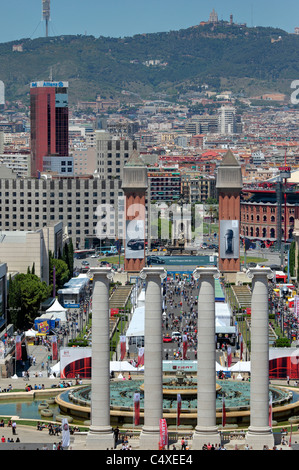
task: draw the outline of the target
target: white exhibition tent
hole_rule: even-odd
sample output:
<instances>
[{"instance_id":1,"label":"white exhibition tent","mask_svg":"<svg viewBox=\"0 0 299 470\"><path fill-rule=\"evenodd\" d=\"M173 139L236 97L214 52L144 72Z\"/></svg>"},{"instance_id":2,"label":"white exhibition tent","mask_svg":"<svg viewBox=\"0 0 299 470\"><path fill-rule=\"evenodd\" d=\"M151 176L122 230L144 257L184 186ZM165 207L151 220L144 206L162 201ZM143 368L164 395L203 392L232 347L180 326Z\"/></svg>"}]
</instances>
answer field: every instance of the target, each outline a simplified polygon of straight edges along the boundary
<instances>
[{"instance_id":1,"label":"white exhibition tent","mask_svg":"<svg viewBox=\"0 0 299 470\"><path fill-rule=\"evenodd\" d=\"M133 337L139 337L144 336L144 325L145 307L137 307L134 311L133 316L127 331L126 333L126 337L128 338Z\"/></svg>"},{"instance_id":2,"label":"white exhibition tent","mask_svg":"<svg viewBox=\"0 0 299 470\"><path fill-rule=\"evenodd\" d=\"M45 318L49 318L49 315L51 315L51 318L58 319L59 319L63 322L66 322L67 320L66 315L67 309L62 306L61 305L57 299L55 299L55 300L51 307L48 308L45 313Z\"/></svg>"},{"instance_id":3,"label":"white exhibition tent","mask_svg":"<svg viewBox=\"0 0 299 470\"><path fill-rule=\"evenodd\" d=\"M25 334L26 337L35 337L37 335L37 331L32 329L30 329L26 331Z\"/></svg>"},{"instance_id":4,"label":"white exhibition tent","mask_svg":"<svg viewBox=\"0 0 299 470\"><path fill-rule=\"evenodd\" d=\"M239 361L236 363L231 367L228 369L232 372L250 372L251 370L251 362L249 361Z\"/></svg>"},{"instance_id":5,"label":"white exhibition tent","mask_svg":"<svg viewBox=\"0 0 299 470\"><path fill-rule=\"evenodd\" d=\"M131 364L127 361L110 361L110 372L120 372L120 371L124 372L128 372L132 371L136 372L137 369Z\"/></svg>"}]
</instances>

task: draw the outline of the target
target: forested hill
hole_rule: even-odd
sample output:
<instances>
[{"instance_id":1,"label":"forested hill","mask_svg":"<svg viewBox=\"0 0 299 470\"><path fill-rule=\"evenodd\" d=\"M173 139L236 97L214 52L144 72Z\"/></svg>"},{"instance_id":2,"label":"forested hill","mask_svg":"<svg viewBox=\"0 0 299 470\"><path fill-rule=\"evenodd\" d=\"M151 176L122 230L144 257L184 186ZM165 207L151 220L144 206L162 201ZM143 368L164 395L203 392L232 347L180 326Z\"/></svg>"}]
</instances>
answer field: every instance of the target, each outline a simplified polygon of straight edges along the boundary
<instances>
[{"instance_id":1,"label":"forested hill","mask_svg":"<svg viewBox=\"0 0 299 470\"><path fill-rule=\"evenodd\" d=\"M64 36L24 40L0 44L0 79L5 83L7 100L28 97L29 83L36 80L48 80L52 69L53 80L68 80L71 101L84 100L94 100L97 94L116 97L123 90L136 93L143 97L149 96L154 92L163 92L175 94L186 86L206 83L219 89L220 80L232 84L236 83L243 92L241 83L248 83L248 79L257 84L263 82L270 89L281 91L294 80L299 80L299 35L289 34L282 30L261 27L251 28L225 23L215 26L209 24L191 27L184 30L138 35L131 37L119 38L84 36ZM14 44L23 44L23 52L12 51Z\"/></svg>"}]
</instances>

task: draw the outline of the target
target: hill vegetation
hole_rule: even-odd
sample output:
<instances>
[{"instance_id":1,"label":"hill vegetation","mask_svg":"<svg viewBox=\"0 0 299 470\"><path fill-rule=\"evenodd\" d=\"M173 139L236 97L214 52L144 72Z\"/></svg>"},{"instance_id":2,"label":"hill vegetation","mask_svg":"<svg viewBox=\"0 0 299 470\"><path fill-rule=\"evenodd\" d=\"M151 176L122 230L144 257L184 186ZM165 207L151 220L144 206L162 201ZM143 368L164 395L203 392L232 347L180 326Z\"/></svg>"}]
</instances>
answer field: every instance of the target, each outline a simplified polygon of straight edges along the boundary
<instances>
[{"instance_id":1,"label":"hill vegetation","mask_svg":"<svg viewBox=\"0 0 299 470\"><path fill-rule=\"evenodd\" d=\"M148 97L156 93L165 93L175 98L181 93L189 89L196 88L204 83L215 89L221 90L221 83L236 85L238 91L246 94L248 86L263 84L264 89L284 92L292 80L299 79L299 36L278 29L268 28L250 28L224 23L218 25L206 24L182 30L149 34L141 34L130 37L120 38L84 36L64 36L24 40L0 44L0 79L5 82L7 100L24 99L29 93L29 82L37 80L47 80L52 69L53 79L70 81L70 100L74 103L78 100L94 100L97 94L108 97L120 96L122 91L135 93L142 97ZM12 51L12 45L23 43L23 52Z\"/></svg>"}]
</instances>

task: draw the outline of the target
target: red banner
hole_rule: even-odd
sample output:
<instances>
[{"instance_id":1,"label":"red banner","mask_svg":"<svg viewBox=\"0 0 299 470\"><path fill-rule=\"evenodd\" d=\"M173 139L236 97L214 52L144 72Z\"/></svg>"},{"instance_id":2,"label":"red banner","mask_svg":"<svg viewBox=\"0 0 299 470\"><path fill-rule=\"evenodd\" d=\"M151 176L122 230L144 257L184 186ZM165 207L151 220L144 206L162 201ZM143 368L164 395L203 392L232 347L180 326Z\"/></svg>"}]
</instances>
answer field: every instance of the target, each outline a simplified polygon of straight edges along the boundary
<instances>
[{"instance_id":1,"label":"red banner","mask_svg":"<svg viewBox=\"0 0 299 470\"><path fill-rule=\"evenodd\" d=\"M226 423L226 416L225 401L224 397L223 395L222 406L222 427L225 427Z\"/></svg>"},{"instance_id":2,"label":"red banner","mask_svg":"<svg viewBox=\"0 0 299 470\"><path fill-rule=\"evenodd\" d=\"M180 421L181 405L181 395L179 394L177 394L177 426L180 426Z\"/></svg>"},{"instance_id":3,"label":"red banner","mask_svg":"<svg viewBox=\"0 0 299 470\"><path fill-rule=\"evenodd\" d=\"M164 449L165 445L167 448L168 442L168 435L167 424L166 419L160 419L160 434L159 449Z\"/></svg>"},{"instance_id":4,"label":"red banner","mask_svg":"<svg viewBox=\"0 0 299 470\"><path fill-rule=\"evenodd\" d=\"M15 352L16 360L21 360L22 358L22 351L21 340L21 336L17 335L19 336L16 336L16 345Z\"/></svg>"},{"instance_id":5,"label":"red banner","mask_svg":"<svg viewBox=\"0 0 299 470\"><path fill-rule=\"evenodd\" d=\"M135 426L138 426L140 423L140 393L136 392L134 395L134 422Z\"/></svg>"},{"instance_id":6,"label":"red banner","mask_svg":"<svg viewBox=\"0 0 299 470\"><path fill-rule=\"evenodd\" d=\"M243 352L243 337L241 333L240 338L240 360L242 360Z\"/></svg>"},{"instance_id":7,"label":"red banner","mask_svg":"<svg viewBox=\"0 0 299 470\"><path fill-rule=\"evenodd\" d=\"M183 360L185 360L187 355L187 350L188 346L187 335L183 335Z\"/></svg>"},{"instance_id":8,"label":"red banner","mask_svg":"<svg viewBox=\"0 0 299 470\"><path fill-rule=\"evenodd\" d=\"M138 348L138 354L137 367L145 365L144 364L144 348L142 347L143 348Z\"/></svg>"},{"instance_id":9,"label":"red banner","mask_svg":"<svg viewBox=\"0 0 299 470\"><path fill-rule=\"evenodd\" d=\"M270 395L269 410L269 426L272 430L272 411L273 407L272 402L272 394Z\"/></svg>"},{"instance_id":10,"label":"red banner","mask_svg":"<svg viewBox=\"0 0 299 470\"><path fill-rule=\"evenodd\" d=\"M231 348L232 347L228 346L227 351L227 366L230 367L231 367L232 359Z\"/></svg>"},{"instance_id":11,"label":"red banner","mask_svg":"<svg viewBox=\"0 0 299 470\"><path fill-rule=\"evenodd\" d=\"M125 356L126 352L126 336L122 336L120 337L121 353L121 360L123 360Z\"/></svg>"},{"instance_id":12,"label":"red banner","mask_svg":"<svg viewBox=\"0 0 299 470\"><path fill-rule=\"evenodd\" d=\"M58 359L58 354L57 341L57 337L54 335L52 338L52 359L55 361L59 360Z\"/></svg>"}]
</instances>

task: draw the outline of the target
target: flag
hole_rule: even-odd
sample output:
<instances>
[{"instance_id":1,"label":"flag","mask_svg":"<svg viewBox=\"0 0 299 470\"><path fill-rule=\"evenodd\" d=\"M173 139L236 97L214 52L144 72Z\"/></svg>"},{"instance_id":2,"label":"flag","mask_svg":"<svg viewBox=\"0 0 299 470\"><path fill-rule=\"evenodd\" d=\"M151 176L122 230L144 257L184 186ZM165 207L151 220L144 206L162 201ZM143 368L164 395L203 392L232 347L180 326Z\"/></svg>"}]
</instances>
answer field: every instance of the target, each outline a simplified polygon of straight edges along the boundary
<instances>
[{"instance_id":1,"label":"flag","mask_svg":"<svg viewBox=\"0 0 299 470\"><path fill-rule=\"evenodd\" d=\"M53 298L57 297L56 296L56 269L54 264L53 269Z\"/></svg>"},{"instance_id":2,"label":"flag","mask_svg":"<svg viewBox=\"0 0 299 470\"><path fill-rule=\"evenodd\" d=\"M21 336L19 335L17 336L16 337L15 350L15 354L16 360L21 360L22 358L22 351L21 340Z\"/></svg>"},{"instance_id":3,"label":"flag","mask_svg":"<svg viewBox=\"0 0 299 470\"><path fill-rule=\"evenodd\" d=\"M62 428L61 426L62 432L62 447L69 447L70 443L70 432L67 418L63 418L62 421Z\"/></svg>"},{"instance_id":4,"label":"flag","mask_svg":"<svg viewBox=\"0 0 299 470\"><path fill-rule=\"evenodd\" d=\"M241 333L240 338L240 360L242 360L243 352L243 337Z\"/></svg>"},{"instance_id":5,"label":"flag","mask_svg":"<svg viewBox=\"0 0 299 470\"><path fill-rule=\"evenodd\" d=\"M232 362L231 348L232 347L228 346L227 351L227 366L230 367Z\"/></svg>"},{"instance_id":6,"label":"flag","mask_svg":"<svg viewBox=\"0 0 299 470\"><path fill-rule=\"evenodd\" d=\"M222 427L225 427L226 423L226 414L225 403L225 399L223 395L222 404Z\"/></svg>"},{"instance_id":7,"label":"flag","mask_svg":"<svg viewBox=\"0 0 299 470\"><path fill-rule=\"evenodd\" d=\"M188 344L187 339L187 335L184 334L183 337L183 360L185 360L186 359L187 351Z\"/></svg>"},{"instance_id":8,"label":"flag","mask_svg":"<svg viewBox=\"0 0 299 470\"><path fill-rule=\"evenodd\" d=\"M125 356L126 352L126 336L122 335L121 337L120 335L121 352L121 360L123 360Z\"/></svg>"},{"instance_id":9,"label":"flag","mask_svg":"<svg viewBox=\"0 0 299 470\"><path fill-rule=\"evenodd\" d=\"M140 348L138 348L138 354L137 367L145 365L144 364L144 348L142 347Z\"/></svg>"},{"instance_id":10,"label":"flag","mask_svg":"<svg viewBox=\"0 0 299 470\"><path fill-rule=\"evenodd\" d=\"M52 338L52 358L53 360L57 360L58 358L57 340L57 339L56 335L53 335Z\"/></svg>"},{"instance_id":11,"label":"flag","mask_svg":"<svg viewBox=\"0 0 299 470\"><path fill-rule=\"evenodd\" d=\"M270 394L269 409L269 427L272 428L272 412L273 408L272 399L272 394Z\"/></svg>"},{"instance_id":12,"label":"flag","mask_svg":"<svg viewBox=\"0 0 299 470\"><path fill-rule=\"evenodd\" d=\"M165 446L168 446L168 435L167 424L166 419L160 419L160 435L159 448L160 450L164 449Z\"/></svg>"},{"instance_id":13,"label":"flag","mask_svg":"<svg viewBox=\"0 0 299 470\"><path fill-rule=\"evenodd\" d=\"M49 323L47 321L43 321L43 322L38 323L38 329L39 333L46 334L48 334L49 330Z\"/></svg>"},{"instance_id":14,"label":"flag","mask_svg":"<svg viewBox=\"0 0 299 470\"><path fill-rule=\"evenodd\" d=\"M135 426L138 426L140 423L140 393L136 392L134 395L134 422Z\"/></svg>"},{"instance_id":15,"label":"flag","mask_svg":"<svg viewBox=\"0 0 299 470\"><path fill-rule=\"evenodd\" d=\"M180 426L180 421L181 405L181 394L177 394L177 425Z\"/></svg>"},{"instance_id":16,"label":"flag","mask_svg":"<svg viewBox=\"0 0 299 470\"><path fill-rule=\"evenodd\" d=\"M289 447L291 447L292 437L292 425L291 423L291 428L289 440Z\"/></svg>"}]
</instances>

